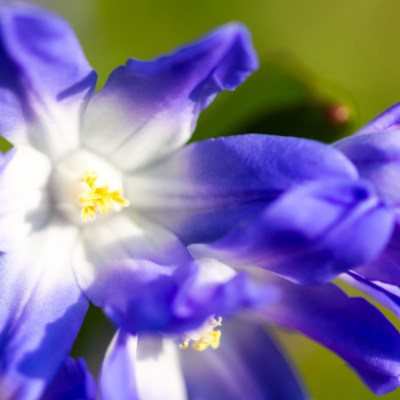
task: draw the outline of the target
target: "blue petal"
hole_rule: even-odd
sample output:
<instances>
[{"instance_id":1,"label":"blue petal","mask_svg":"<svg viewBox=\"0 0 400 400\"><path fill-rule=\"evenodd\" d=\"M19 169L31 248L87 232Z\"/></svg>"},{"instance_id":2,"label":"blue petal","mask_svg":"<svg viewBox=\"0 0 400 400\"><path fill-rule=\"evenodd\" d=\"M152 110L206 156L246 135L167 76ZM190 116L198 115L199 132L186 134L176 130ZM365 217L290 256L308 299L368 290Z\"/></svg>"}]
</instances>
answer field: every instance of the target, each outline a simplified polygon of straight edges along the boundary
<instances>
[{"instance_id":1,"label":"blue petal","mask_svg":"<svg viewBox=\"0 0 400 400\"><path fill-rule=\"evenodd\" d=\"M386 248L375 258L369 263L355 269L355 272L360 275L369 280L382 282L400 287L400 228L399 224L396 224L393 234Z\"/></svg>"},{"instance_id":2,"label":"blue petal","mask_svg":"<svg viewBox=\"0 0 400 400\"><path fill-rule=\"evenodd\" d=\"M221 329L222 333L220 347L216 350L207 349L201 353L192 349L188 349L180 352L181 363L187 386L190 399L197 400L205 399L210 400L271 400L297 400L309 398L295 373L280 349L267 333L263 326L246 319L238 319L223 322Z\"/></svg>"},{"instance_id":3,"label":"blue petal","mask_svg":"<svg viewBox=\"0 0 400 400\"><path fill-rule=\"evenodd\" d=\"M79 284L88 298L97 306L102 307L115 324L132 333L142 330L153 331L164 331L192 329L200 325L206 318L215 313L224 314L233 312L242 306L265 300L266 294L253 284L245 274L236 275L227 265L222 267L230 269L233 275L222 281L218 279L204 282L202 271L206 269L219 269L219 265L200 265L201 261L196 262L176 236L144 218L137 215L131 218L122 213L111 218L101 224L89 224L82 232L75 259L75 270Z\"/></svg>"},{"instance_id":4,"label":"blue petal","mask_svg":"<svg viewBox=\"0 0 400 400\"><path fill-rule=\"evenodd\" d=\"M372 281L359 274L357 269L357 272L352 272L350 271L342 275L341 278L357 288L362 291L366 293L371 297L386 307L391 310L400 318L400 289L396 286L377 280Z\"/></svg>"},{"instance_id":5,"label":"blue petal","mask_svg":"<svg viewBox=\"0 0 400 400\"><path fill-rule=\"evenodd\" d=\"M118 326L132 333L139 331L147 331L173 333L192 330L198 327L211 315L224 316L235 312L244 307L255 307L259 304L264 304L275 300L277 293L274 289L267 291L256 284L243 272L224 282L209 282L205 283L196 277L199 273L199 266L194 263L180 266L171 276L161 272L158 277L149 282L143 282L143 275L148 273L148 266L139 262L139 270L136 274L126 270L119 284L120 293L108 299L104 310L107 316Z\"/></svg>"},{"instance_id":6,"label":"blue petal","mask_svg":"<svg viewBox=\"0 0 400 400\"><path fill-rule=\"evenodd\" d=\"M95 96L89 105L85 118L84 144L107 158L124 170L136 169L163 157L180 147L189 139L195 127L199 113L212 102L216 95L225 89L232 90L246 79L250 73L258 67L258 61L247 29L242 25L233 23L222 26L199 40L179 49L174 53L147 62L130 59L125 66L118 67L110 76L103 90Z\"/></svg>"},{"instance_id":7,"label":"blue petal","mask_svg":"<svg viewBox=\"0 0 400 400\"><path fill-rule=\"evenodd\" d=\"M396 389L400 386L400 377L398 376L389 377L386 375L378 374L371 371L369 369L363 368L349 364L355 371L369 388L378 396L388 393Z\"/></svg>"},{"instance_id":8,"label":"blue petal","mask_svg":"<svg viewBox=\"0 0 400 400\"><path fill-rule=\"evenodd\" d=\"M400 367L400 335L392 324L372 305L362 298L350 298L336 286L330 283L313 287L303 287L275 277L273 283L281 289L282 295L280 299L269 307L264 309L262 313L268 320L284 327L296 330L308 336L336 353L354 368L375 393L381 394L394 389L394 384L399 385Z\"/></svg>"},{"instance_id":9,"label":"blue petal","mask_svg":"<svg viewBox=\"0 0 400 400\"><path fill-rule=\"evenodd\" d=\"M162 318L163 313L169 313L170 301L178 287L189 278L196 267L193 259L180 241L174 235L153 223L139 216L131 217L123 212L108 219L101 224L90 224L82 230L81 239L78 244L74 258L75 270L79 284L88 298L98 307L106 307L106 311L116 323L135 333L138 328L143 329L142 325L155 318L158 324L163 324L165 318L169 318L169 314ZM128 307L131 302L134 306L133 310ZM141 304L136 311L137 302ZM117 315L121 317L123 321L118 320Z\"/></svg>"},{"instance_id":10,"label":"blue petal","mask_svg":"<svg viewBox=\"0 0 400 400\"><path fill-rule=\"evenodd\" d=\"M88 97L93 92L96 80L96 75L86 60L77 39L69 25L62 19L54 14L24 3L0 3L0 22L1 26L0 41L0 115L5 117L0 124L0 134L13 142L17 141L27 127L29 140L38 148L55 158L65 154L79 144L79 129L81 113Z\"/></svg>"},{"instance_id":11,"label":"blue petal","mask_svg":"<svg viewBox=\"0 0 400 400\"><path fill-rule=\"evenodd\" d=\"M137 392L137 387L135 374L136 370L137 336L130 335L126 332L119 330L115 336L108 349L102 366L100 383L101 387L101 396L102 400L139 400Z\"/></svg>"},{"instance_id":12,"label":"blue petal","mask_svg":"<svg viewBox=\"0 0 400 400\"><path fill-rule=\"evenodd\" d=\"M18 398L20 400L39 398L46 386L51 382L67 356L78 332L88 307L88 302L78 287L70 263L70 255L77 236L77 231L55 225L34 234L21 244L17 251L0 255L0 262L0 383L2 400Z\"/></svg>"},{"instance_id":13,"label":"blue petal","mask_svg":"<svg viewBox=\"0 0 400 400\"><path fill-rule=\"evenodd\" d=\"M374 183L379 193L396 205L400 205L400 130L379 132L348 137L334 144L334 146L345 154L354 164L358 170L361 177L369 180Z\"/></svg>"},{"instance_id":14,"label":"blue petal","mask_svg":"<svg viewBox=\"0 0 400 400\"><path fill-rule=\"evenodd\" d=\"M359 135L367 133L388 131L393 130L398 130L400 127L400 103L397 103L376 117L370 122L359 130L355 135Z\"/></svg>"},{"instance_id":15,"label":"blue petal","mask_svg":"<svg viewBox=\"0 0 400 400\"><path fill-rule=\"evenodd\" d=\"M97 388L95 380L88 370L85 360L80 357L76 362L73 358L68 357L56 377L46 390L40 400L96 400Z\"/></svg>"},{"instance_id":16,"label":"blue petal","mask_svg":"<svg viewBox=\"0 0 400 400\"><path fill-rule=\"evenodd\" d=\"M250 222L231 231L227 236L212 244L198 244L189 246L189 250L195 258L212 257L233 267L257 266L269 270L294 282L306 285L319 284L329 281L342 272L369 262L383 249L391 235L393 223L393 214L379 199L367 181L333 180L335 181L319 181L293 189L276 200L259 216Z\"/></svg>"},{"instance_id":17,"label":"blue petal","mask_svg":"<svg viewBox=\"0 0 400 400\"><path fill-rule=\"evenodd\" d=\"M214 241L224 235L235 225L258 214L268 204L284 191L310 180L336 178L347 178L354 179L358 176L355 168L342 154L329 146L314 141L303 139L262 135L242 135L211 140L191 144L156 166L128 177L124 184L125 192L133 207L141 210L174 232L185 244Z\"/></svg>"}]
</instances>

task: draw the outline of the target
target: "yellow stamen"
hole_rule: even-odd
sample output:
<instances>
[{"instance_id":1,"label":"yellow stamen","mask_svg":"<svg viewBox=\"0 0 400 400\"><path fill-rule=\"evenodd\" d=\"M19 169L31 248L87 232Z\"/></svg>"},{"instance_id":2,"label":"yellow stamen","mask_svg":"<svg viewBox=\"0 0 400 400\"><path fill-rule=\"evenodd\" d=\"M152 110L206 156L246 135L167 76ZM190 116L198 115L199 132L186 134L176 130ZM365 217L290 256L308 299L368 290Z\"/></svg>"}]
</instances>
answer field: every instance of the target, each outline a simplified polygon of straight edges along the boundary
<instances>
[{"instance_id":1,"label":"yellow stamen","mask_svg":"<svg viewBox=\"0 0 400 400\"><path fill-rule=\"evenodd\" d=\"M202 336L202 338L193 344L193 348L199 351L203 351L210 346L214 349L216 349L220 346L221 331L217 330L219 331L212 331L208 332L208 334Z\"/></svg>"},{"instance_id":2,"label":"yellow stamen","mask_svg":"<svg viewBox=\"0 0 400 400\"><path fill-rule=\"evenodd\" d=\"M128 207L131 203L122 197L123 192L121 189L111 192L110 193L109 185L106 184L99 188L95 184L98 177L97 173L93 171L91 174L86 170L83 177L83 181L89 186L91 190L82 193L79 197L80 202L83 207L81 213L82 220L85 222L88 216L92 218L94 217L96 211L95 206L97 206L101 213L104 213L111 209L113 205L113 201L124 207Z\"/></svg>"},{"instance_id":3,"label":"yellow stamen","mask_svg":"<svg viewBox=\"0 0 400 400\"><path fill-rule=\"evenodd\" d=\"M219 317L218 320L215 320L214 316L213 318L212 316L209 320L211 326L215 327L220 326L222 326L222 317Z\"/></svg>"},{"instance_id":4,"label":"yellow stamen","mask_svg":"<svg viewBox=\"0 0 400 400\"><path fill-rule=\"evenodd\" d=\"M220 316L217 321L214 317L209 317L208 322L211 328L210 330L202 335L199 340L195 341L192 346L195 350L202 351L209 347L214 348L212 349L216 349L220 346L221 331L214 331L213 329L217 326L222 326L222 319ZM190 341L189 337L183 334L182 339L184 340L183 344L178 346L182 349L187 349Z\"/></svg>"},{"instance_id":5,"label":"yellow stamen","mask_svg":"<svg viewBox=\"0 0 400 400\"><path fill-rule=\"evenodd\" d=\"M187 337L184 339L184 343L179 345L180 348L183 349L187 349L189 345L190 340L191 339Z\"/></svg>"}]
</instances>

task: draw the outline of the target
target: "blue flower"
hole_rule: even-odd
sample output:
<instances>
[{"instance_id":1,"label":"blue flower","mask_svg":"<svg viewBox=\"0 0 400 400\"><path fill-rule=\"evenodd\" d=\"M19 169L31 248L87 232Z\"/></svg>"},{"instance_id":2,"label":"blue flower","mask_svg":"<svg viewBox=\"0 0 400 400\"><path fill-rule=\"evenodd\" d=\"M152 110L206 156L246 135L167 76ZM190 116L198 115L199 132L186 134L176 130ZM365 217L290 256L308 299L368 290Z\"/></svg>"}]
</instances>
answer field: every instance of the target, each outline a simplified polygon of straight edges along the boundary
<instances>
[{"instance_id":1,"label":"blue flower","mask_svg":"<svg viewBox=\"0 0 400 400\"><path fill-rule=\"evenodd\" d=\"M0 134L15 144L15 148L1 157L0 190L2 209L0 220L0 273L1 277L0 314L0 390L3 398L37 399L66 357L77 334L88 307L88 298L99 306L107 305L108 299L134 295L131 291L122 293L125 270L138 272L136 285L144 285L160 274L166 277L179 266L180 270L196 268L195 262L177 236L146 216L140 208L142 187L128 181L148 168L181 152L181 148L190 137L199 114L224 89L233 90L259 65L246 28L238 24L228 24L174 53L149 62L130 60L112 73L104 89L93 97L97 75L88 64L73 32L65 21L49 12L24 4L0 3ZM179 165L180 169L187 171L187 181L191 182L189 165ZM151 182L142 179L140 184L151 189Z\"/></svg>"},{"instance_id":2,"label":"blue flower","mask_svg":"<svg viewBox=\"0 0 400 400\"><path fill-rule=\"evenodd\" d=\"M399 318L400 314L400 240L399 211L400 198L399 194L400 160L400 105L396 104L385 111L353 135L334 144L337 148L351 160L357 169L361 177L371 182L380 196L392 207L395 218L393 230L382 252L370 262L353 269L342 276L347 281L365 292L382 304L393 311Z\"/></svg>"},{"instance_id":3,"label":"blue flower","mask_svg":"<svg viewBox=\"0 0 400 400\"><path fill-rule=\"evenodd\" d=\"M0 391L4 399L37 399L44 393L62 393L89 380L83 362L65 361L88 307L89 300L101 308L121 329L116 343L130 342L137 332L155 332L192 339L200 349L208 344L203 325L243 308L265 312L277 291L284 293L284 284L263 284L230 267L256 265L300 284L324 283L341 272L372 260L380 252L392 230L393 215L367 182L360 181L354 165L337 149L307 140L254 135L208 140L183 147L191 135L200 112L224 89L233 90L259 65L247 30L241 24L228 24L176 52L148 62L130 60L111 74L104 88L93 96L97 76L87 62L69 25L57 16L35 7L16 3L0 3L0 134L15 144L14 149L0 157L0 277ZM353 365L369 370L373 377L395 372L396 358L390 364L386 361L399 340L377 316L375 323L381 326L379 352L364 346L366 357L360 359L359 352L335 350ZM367 329L366 318L359 318L348 332L366 331L366 343L374 332ZM90 398L94 391L88 389L78 395ZM265 337L259 345L274 349Z\"/></svg>"},{"instance_id":4,"label":"blue flower","mask_svg":"<svg viewBox=\"0 0 400 400\"><path fill-rule=\"evenodd\" d=\"M339 288L330 283L313 287L304 287L264 273L258 280L263 283L265 289L279 288L281 295L277 301L271 301L252 313L243 314L223 321L222 327L217 326L219 321L210 320L199 329L187 333L194 341L206 333L209 328L222 331L222 340L217 350L208 349L200 352L185 346L183 340L179 341L172 335L161 335L155 332L143 332L133 335L121 329L116 334L106 354L100 375L99 390L102 400L147 400L160 398L177 400L194 399L216 400L221 398L235 400L246 398L284 400L304 400L310 397L282 351L266 329L265 323L269 322L298 331L321 343L344 359L366 382L375 393L382 394L395 389L399 384L400 365L399 354L400 347L399 334L380 312L364 299L347 297ZM76 369L63 367L41 400L52 400L48 393L70 393L71 397L60 397L71 400L85 399L90 400L94 399L93 379L83 369L84 364L79 360Z\"/></svg>"}]
</instances>

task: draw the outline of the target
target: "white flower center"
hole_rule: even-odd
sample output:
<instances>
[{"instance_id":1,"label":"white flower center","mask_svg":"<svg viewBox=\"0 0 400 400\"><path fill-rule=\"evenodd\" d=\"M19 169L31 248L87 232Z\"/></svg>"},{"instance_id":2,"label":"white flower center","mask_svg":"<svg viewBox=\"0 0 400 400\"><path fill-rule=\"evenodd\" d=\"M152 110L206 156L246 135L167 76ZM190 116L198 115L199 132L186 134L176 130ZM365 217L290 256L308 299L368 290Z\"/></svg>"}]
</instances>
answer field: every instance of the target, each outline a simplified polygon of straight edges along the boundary
<instances>
[{"instance_id":1,"label":"white flower center","mask_svg":"<svg viewBox=\"0 0 400 400\"><path fill-rule=\"evenodd\" d=\"M112 209L114 211L120 211L121 207L127 207L130 202L122 197L122 174L112 165L103 159L92 153L86 150L79 150L69 155L62 160L55 166L51 179L51 187L53 198L55 202L55 209L70 221L76 224L81 224L86 221L89 222L93 220L96 214L96 210L103 214Z\"/></svg>"}]
</instances>

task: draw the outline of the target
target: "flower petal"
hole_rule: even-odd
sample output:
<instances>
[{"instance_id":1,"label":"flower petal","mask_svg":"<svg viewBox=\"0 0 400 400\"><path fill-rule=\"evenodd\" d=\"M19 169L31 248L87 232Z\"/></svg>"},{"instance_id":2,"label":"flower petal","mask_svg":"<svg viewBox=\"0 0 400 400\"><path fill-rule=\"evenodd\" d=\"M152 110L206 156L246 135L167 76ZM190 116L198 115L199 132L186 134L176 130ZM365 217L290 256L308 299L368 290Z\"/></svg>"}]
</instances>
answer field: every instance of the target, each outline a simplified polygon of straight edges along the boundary
<instances>
[{"instance_id":1,"label":"flower petal","mask_svg":"<svg viewBox=\"0 0 400 400\"><path fill-rule=\"evenodd\" d=\"M330 280L342 272L370 261L383 249L390 237L393 224L393 216L389 209L379 199L367 181L333 180L335 181L320 181L298 187L280 197L261 214L250 222L233 230L226 236L215 243L190 245L188 249L195 258L212 257L233 267L257 266L269 270L294 282L306 285L319 284Z\"/></svg>"},{"instance_id":2,"label":"flower petal","mask_svg":"<svg viewBox=\"0 0 400 400\"><path fill-rule=\"evenodd\" d=\"M179 349L177 345L171 340L166 339L158 335L139 334L138 345L136 371L136 377L138 386L139 398L149 400L158 400L162 398L164 400L187 400L186 390L178 356Z\"/></svg>"},{"instance_id":3,"label":"flower petal","mask_svg":"<svg viewBox=\"0 0 400 400\"><path fill-rule=\"evenodd\" d=\"M397 286L385 283L378 280L373 281L365 278L357 272L349 271L340 276L340 278L358 289L364 292L377 301L392 311L400 318L400 290Z\"/></svg>"},{"instance_id":4,"label":"flower petal","mask_svg":"<svg viewBox=\"0 0 400 400\"><path fill-rule=\"evenodd\" d=\"M268 320L284 327L296 330L308 336L333 351L351 365L356 370L375 393L381 394L388 390L393 390L393 382L400 383L398 379L400 375L400 335L392 324L386 319L382 313L364 299L360 298L350 298L336 286L330 283L313 287L305 287L293 284L275 276L272 283L281 289L282 296L272 305L265 308L262 313Z\"/></svg>"},{"instance_id":5,"label":"flower petal","mask_svg":"<svg viewBox=\"0 0 400 400\"><path fill-rule=\"evenodd\" d=\"M349 362L349 364L356 372L368 387L378 396L388 393L398 388L400 384L400 376L396 376L390 377L389 376L375 373L366 368L360 368L362 367L351 365Z\"/></svg>"},{"instance_id":6,"label":"flower petal","mask_svg":"<svg viewBox=\"0 0 400 400\"><path fill-rule=\"evenodd\" d=\"M223 322L221 342L220 347L216 350L207 349L201 353L192 349L187 349L180 352L182 367L188 389L189 397L194 399L221 400L265 400L269 399L280 400L304 400L309 398L283 353L267 333L262 325L242 318Z\"/></svg>"},{"instance_id":7,"label":"flower petal","mask_svg":"<svg viewBox=\"0 0 400 400\"><path fill-rule=\"evenodd\" d=\"M81 287L90 300L97 306L105 307L104 311L116 325L132 333L139 331L156 331L173 332L193 329L202 324L206 318L215 313L222 315L233 312L242 306L271 300L276 294L259 290L244 273L238 275L228 267L214 260L194 260L183 245L174 235L144 218L137 216L133 219L124 214L120 214L101 224L93 224L84 229L82 236L83 246L78 248L75 258L75 271Z\"/></svg>"},{"instance_id":8,"label":"flower petal","mask_svg":"<svg viewBox=\"0 0 400 400\"><path fill-rule=\"evenodd\" d=\"M48 220L50 211L49 200L49 194L46 186L48 183L51 167L49 160L42 154L32 148L21 146L11 150L1 158L5 165L0 166L0 251L4 252L12 250L19 242L22 238L34 230L40 228Z\"/></svg>"},{"instance_id":9,"label":"flower petal","mask_svg":"<svg viewBox=\"0 0 400 400\"><path fill-rule=\"evenodd\" d=\"M68 357L61 369L40 400L96 400L97 389L95 380L88 370L85 360L82 358L78 358L76 362L72 357Z\"/></svg>"},{"instance_id":10,"label":"flower petal","mask_svg":"<svg viewBox=\"0 0 400 400\"><path fill-rule=\"evenodd\" d=\"M153 323L162 328L170 318L170 304L175 293L180 284L190 277L196 267L192 258L180 241L171 233L139 216L132 218L125 214L119 214L100 224L93 223L85 228L82 232L82 239L76 251L74 259L75 270L79 284L89 299L97 306L101 307L106 306L106 312L116 324L130 330L133 333L140 329L146 329ZM138 301L141 307L136 309ZM132 313L131 305L136 310Z\"/></svg>"},{"instance_id":11,"label":"flower petal","mask_svg":"<svg viewBox=\"0 0 400 400\"><path fill-rule=\"evenodd\" d=\"M85 291L90 300L97 306L101 307L107 304L107 301L115 297L128 295L134 289L126 287L128 293L124 293L123 282L126 278L124 274L128 276L130 270L136 277L138 285L150 281L161 275L170 276L178 265L185 265L192 262L192 258L184 247L174 235L144 218L137 216L133 218L124 213L110 217L107 221L90 224L82 230L81 239L74 258L75 271L80 285Z\"/></svg>"},{"instance_id":12,"label":"flower petal","mask_svg":"<svg viewBox=\"0 0 400 400\"><path fill-rule=\"evenodd\" d=\"M363 127L354 134L359 135L367 133L389 131L394 130L398 130L400 127L400 103L397 103L376 117L370 122Z\"/></svg>"},{"instance_id":13,"label":"flower petal","mask_svg":"<svg viewBox=\"0 0 400 400\"><path fill-rule=\"evenodd\" d=\"M378 281L400 287L400 228L399 224L396 224L393 234L386 248L375 258L370 262L355 269L354 272L371 281Z\"/></svg>"},{"instance_id":14,"label":"flower petal","mask_svg":"<svg viewBox=\"0 0 400 400\"><path fill-rule=\"evenodd\" d=\"M114 338L109 348L102 369L101 378L102 400L156 400L160 399L167 400L185 400L186 396L184 384L176 353L177 347L169 340L164 339L160 336L144 335L137 337L120 330Z\"/></svg>"},{"instance_id":15,"label":"flower petal","mask_svg":"<svg viewBox=\"0 0 400 400\"><path fill-rule=\"evenodd\" d=\"M79 143L79 132L81 112L94 89L97 76L87 62L81 49L78 41L71 28L63 19L52 13L27 4L6 2L0 4L0 79L0 105L1 113L6 115L5 122L0 123L1 135L13 142L18 141L18 134L24 127L28 129L28 137L35 147L56 159L74 149ZM20 121L23 113L26 121Z\"/></svg>"},{"instance_id":16,"label":"flower petal","mask_svg":"<svg viewBox=\"0 0 400 400\"><path fill-rule=\"evenodd\" d=\"M247 273L243 272L236 274L233 269L221 263L214 259L206 258L195 260L198 267L196 272L178 290L171 306L171 313L173 317L170 327L163 328L162 331L180 331L198 327L199 322L203 322L211 315L224 316L232 314L240 310L244 307L248 307L255 308L261 305L274 302L279 294L273 287L266 291L264 286L258 285Z\"/></svg>"},{"instance_id":17,"label":"flower petal","mask_svg":"<svg viewBox=\"0 0 400 400\"><path fill-rule=\"evenodd\" d=\"M39 398L46 386L51 382L67 356L88 308L88 302L77 286L70 261L70 256L77 237L77 229L67 228L53 221L52 225L43 230L33 234L14 252L2 254L0 258L0 280L1 284L0 301L0 389L3 400L14 399L28 400Z\"/></svg>"},{"instance_id":18,"label":"flower petal","mask_svg":"<svg viewBox=\"0 0 400 400\"><path fill-rule=\"evenodd\" d=\"M137 336L131 335L125 331L119 330L115 335L108 349L102 366L100 383L101 389L101 396L102 400L140 400L137 391L137 386L135 374L136 372L137 345Z\"/></svg>"},{"instance_id":19,"label":"flower petal","mask_svg":"<svg viewBox=\"0 0 400 400\"><path fill-rule=\"evenodd\" d=\"M217 94L225 89L232 90L244 81L250 73L258 67L257 57L252 46L248 31L244 26L235 23L224 25L199 40L179 49L174 53L147 62L130 59L125 66L118 67L110 76L103 90L95 96L90 103L85 116L85 128L82 140L87 147L107 157L112 162L124 170L136 169L164 157L183 145L190 137L195 127L199 113L210 104Z\"/></svg>"},{"instance_id":20,"label":"flower petal","mask_svg":"<svg viewBox=\"0 0 400 400\"><path fill-rule=\"evenodd\" d=\"M131 202L131 206L141 210L178 235L185 245L198 242L210 242L218 239L229 231L232 227L257 214L269 203L284 191L294 186L311 180L335 178L347 178L354 179L358 176L355 168L342 154L329 146L314 141L296 138L259 135L243 135L209 140L191 144L154 167L139 173L128 176L124 184L125 195Z\"/></svg>"},{"instance_id":21,"label":"flower petal","mask_svg":"<svg viewBox=\"0 0 400 400\"><path fill-rule=\"evenodd\" d=\"M400 205L400 130L395 131L379 132L348 137L334 144L337 149L341 151L351 160L358 170L361 177L369 180L374 183L379 193L396 205Z\"/></svg>"}]
</instances>

